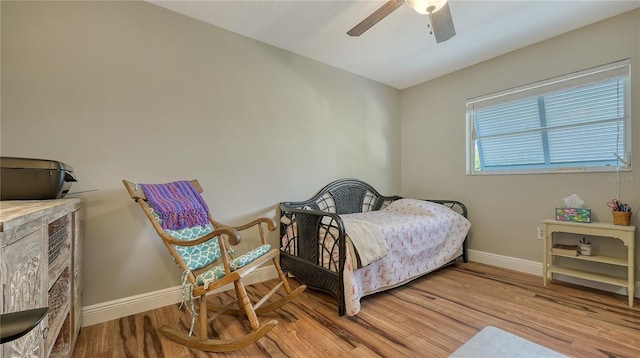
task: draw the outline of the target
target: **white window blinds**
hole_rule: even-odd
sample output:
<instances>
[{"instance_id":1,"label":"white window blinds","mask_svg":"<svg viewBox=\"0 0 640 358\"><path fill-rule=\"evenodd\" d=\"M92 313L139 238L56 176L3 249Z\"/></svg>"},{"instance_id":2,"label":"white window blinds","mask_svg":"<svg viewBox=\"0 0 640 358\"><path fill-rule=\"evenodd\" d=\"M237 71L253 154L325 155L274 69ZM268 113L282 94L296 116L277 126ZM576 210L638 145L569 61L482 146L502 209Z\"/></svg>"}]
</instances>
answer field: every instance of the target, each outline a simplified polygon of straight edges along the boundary
<instances>
[{"instance_id":1,"label":"white window blinds","mask_svg":"<svg viewBox=\"0 0 640 358\"><path fill-rule=\"evenodd\" d=\"M628 103L630 60L620 62L541 82L496 94L467 101L468 135L469 148L468 173L473 174L599 170L611 170L617 167L628 168L627 152L630 145Z\"/></svg>"}]
</instances>

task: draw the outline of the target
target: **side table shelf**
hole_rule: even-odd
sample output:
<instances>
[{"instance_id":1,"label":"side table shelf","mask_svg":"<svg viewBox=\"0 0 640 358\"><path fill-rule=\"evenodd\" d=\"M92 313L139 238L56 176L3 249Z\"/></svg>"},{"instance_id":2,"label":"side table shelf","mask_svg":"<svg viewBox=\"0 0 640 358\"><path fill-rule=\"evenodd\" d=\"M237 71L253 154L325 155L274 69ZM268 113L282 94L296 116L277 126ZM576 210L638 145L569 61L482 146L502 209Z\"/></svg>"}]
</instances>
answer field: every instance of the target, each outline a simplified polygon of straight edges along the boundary
<instances>
[{"instance_id":1,"label":"side table shelf","mask_svg":"<svg viewBox=\"0 0 640 358\"><path fill-rule=\"evenodd\" d=\"M595 222L591 223L566 222L553 220L543 220L543 227L544 236L543 245L543 282L545 287L548 280L553 278L554 273L610 284L627 288L629 307L633 307L635 284L634 274L635 270L635 226L621 226L610 223ZM596 236L600 239L620 239L627 248L627 258L622 258L602 255L582 256L574 256L552 253L554 234L559 232L582 235ZM627 267L627 278L616 277L592 271L573 269L559 266L553 263L553 257L561 257L591 262Z\"/></svg>"}]
</instances>

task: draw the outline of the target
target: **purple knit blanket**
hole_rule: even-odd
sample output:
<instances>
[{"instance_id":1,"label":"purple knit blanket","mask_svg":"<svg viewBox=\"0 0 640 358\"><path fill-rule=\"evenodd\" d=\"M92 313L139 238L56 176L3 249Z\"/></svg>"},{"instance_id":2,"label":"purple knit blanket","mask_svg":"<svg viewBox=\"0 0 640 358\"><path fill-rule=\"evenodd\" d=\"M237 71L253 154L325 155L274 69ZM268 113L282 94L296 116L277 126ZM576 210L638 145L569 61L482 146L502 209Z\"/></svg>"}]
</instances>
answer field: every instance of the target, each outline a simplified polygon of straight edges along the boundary
<instances>
[{"instance_id":1,"label":"purple knit blanket","mask_svg":"<svg viewBox=\"0 0 640 358\"><path fill-rule=\"evenodd\" d=\"M162 229L176 230L198 226L204 226L209 223L208 214L209 210L207 205L198 191L190 181L177 181L172 183L162 184L140 184L141 187L150 205L158 215L162 221Z\"/></svg>"}]
</instances>

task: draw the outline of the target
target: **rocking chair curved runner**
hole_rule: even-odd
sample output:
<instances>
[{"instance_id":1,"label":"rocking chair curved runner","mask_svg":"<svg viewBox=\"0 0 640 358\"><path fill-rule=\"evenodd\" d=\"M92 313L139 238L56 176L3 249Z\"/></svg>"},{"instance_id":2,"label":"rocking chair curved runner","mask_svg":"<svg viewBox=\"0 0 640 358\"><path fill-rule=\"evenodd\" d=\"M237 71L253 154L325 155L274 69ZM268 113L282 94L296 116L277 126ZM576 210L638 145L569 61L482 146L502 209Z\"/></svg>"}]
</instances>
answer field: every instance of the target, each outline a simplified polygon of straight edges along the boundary
<instances>
[{"instance_id":1,"label":"rocking chair curved runner","mask_svg":"<svg viewBox=\"0 0 640 358\"><path fill-rule=\"evenodd\" d=\"M279 264L279 250L266 243L264 227L273 232L276 226L274 220L269 218L258 218L244 225L233 227L222 224L214 219L201 196L202 188L197 180L175 182L164 184L137 184L123 179L123 182L131 197L139 204L168 249L174 260L184 272L183 282L191 287L189 299L199 298L199 337L195 337L188 333L166 326L158 329L165 337L191 348L214 352L224 352L237 350L256 342L276 325L277 321L273 320L261 325L257 315L269 312L279 308L301 294L307 286L302 285L292 290ZM281 281L256 303L252 303L241 279L259 267L269 263L273 264ZM234 339L209 339L207 325L225 313L236 315L246 315L253 332ZM240 231L257 226L261 245L242 255L237 256L232 246L241 242ZM231 283L234 285L236 299L224 305L215 305L207 302L205 295L209 292ZM280 289L284 289L283 298L268 300ZM192 329L195 322L195 310L192 310ZM214 314L208 318L209 310Z\"/></svg>"}]
</instances>

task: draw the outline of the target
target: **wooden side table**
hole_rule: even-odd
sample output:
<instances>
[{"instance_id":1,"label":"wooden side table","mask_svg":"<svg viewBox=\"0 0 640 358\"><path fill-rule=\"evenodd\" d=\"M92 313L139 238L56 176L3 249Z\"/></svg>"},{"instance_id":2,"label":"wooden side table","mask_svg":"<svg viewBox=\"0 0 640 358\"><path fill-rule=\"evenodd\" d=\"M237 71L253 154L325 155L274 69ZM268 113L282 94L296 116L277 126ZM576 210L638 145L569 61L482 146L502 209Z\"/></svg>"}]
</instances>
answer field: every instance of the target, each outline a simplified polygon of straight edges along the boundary
<instances>
[{"instance_id":1,"label":"wooden side table","mask_svg":"<svg viewBox=\"0 0 640 358\"><path fill-rule=\"evenodd\" d=\"M582 223L551 220L543 220L543 227L544 236L543 245L543 284L547 286L547 280L553 278L554 273L610 284L627 288L629 307L633 307L635 286L634 276L635 272L635 226L622 226L602 222ZM552 253L553 241L553 234L557 232L595 236L601 239L620 239L627 248L627 258L622 258L603 255L585 256L574 256ZM596 272L566 268L553 263L553 257L562 257L590 262L595 262L619 266L627 267L627 278L616 277Z\"/></svg>"}]
</instances>

